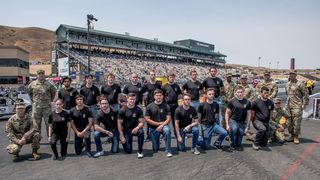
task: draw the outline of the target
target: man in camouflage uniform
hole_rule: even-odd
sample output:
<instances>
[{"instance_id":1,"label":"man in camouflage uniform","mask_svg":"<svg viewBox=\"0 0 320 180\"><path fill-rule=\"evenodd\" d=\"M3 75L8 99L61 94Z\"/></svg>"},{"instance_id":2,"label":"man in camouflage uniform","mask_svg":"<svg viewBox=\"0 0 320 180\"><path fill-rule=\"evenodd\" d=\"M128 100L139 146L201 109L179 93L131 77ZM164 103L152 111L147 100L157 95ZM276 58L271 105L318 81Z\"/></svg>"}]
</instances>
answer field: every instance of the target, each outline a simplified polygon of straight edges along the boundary
<instances>
[{"instance_id":1,"label":"man in camouflage uniform","mask_svg":"<svg viewBox=\"0 0 320 180\"><path fill-rule=\"evenodd\" d=\"M51 103L53 100L55 96L56 90L54 86L52 84L45 80L45 71L43 70L38 70L37 73L37 80L34 81L30 83L27 90L29 95L32 102L32 116L34 123L34 124L41 134L41 128L42 118L44 121L46 126L47 134L48 136L48 119L51 112Z\"/></svg>"},{"instance_id":2,"label":"man in camouflage uniform","mask_svg":"<svg viewBox=\"0 0 320 180\"><path fill-rule=\"evenodd\" d=\"M226 80L223 82L224 86L224 92L222 96L221 97L222 102L221 109L222 120L221 123L222 127L226 129L225 113L227 108L228 103L234 96L235 83L232 80L232 74L230 73L229 72L226 76Z\"/></svg>"},{"instance_id":3,"label":"man in camouflage uniform","mask_svg":"<svg viewBox=\"0 0 320 180\"><path fill-rule=\"evenodd\" d=\"M258 83L256 87L256 90L257 96L260 94L262 86L263 87L264 86L268 87L270 91L269 92L269 98L272 99L276 98L278 93L278 88L276 83L271 79L270 80L271 75L270 77L270 73L269 71L265 71L264 74L264 80Z\"/></svg>"},{"instance_id":4,"label":"man in camouflage uniform","mask_svg":"<svg viewBox=\"0 0 320 180\"><path fill-rule=\"evenodd\" d=\"M296 71L290 71L289 78L289 82L287 83L285 88L287 97L286 104L286 109L290 114L291 118L288 119L288 130L291 135L291 137L286 141L291 142L293 141L295 144L299 144L299 137L300 133L302 116L302 112L305 107L308 103L309 99L308 95L308 91L306 87L305 86L304 82L300 81L298 81L296 77L297 75Z\"/></svg>"},{"instance_id":5,"label":"man in camouflage uniform","mask_svg":"<svg viewBox=\"0 0 320 180\"><path fill-rule=\"evenodd\" d=\"M10 143L6 148L9 154L13 155L14 161L18 160L19 156L19 153L23 145L32 143L32 154L33 160L37 160L41 158L37 151L40 147L40 141L41 137L38 131L38 130L33 127L33 122L28 114L25 113L25 107L23 103L17 103L16 106L16 114L15 114L10 118L6 124L5 131L6 134L9 139Z\"/></svg>"},{"instance_id":6,"label":"man in camouflage uniform","mask_svg":"<svg viewBox=\"0 0 320 180\"><path fill-rule=\"evenodd\" d=\"M284 133L285 125L280 122L281 118L286 118L286 119L290 118L290 116L288 112L284 110L281 106L281 102L279 98L275 98L274 101L274 108L271 119L269 123L269 139L268 141L269 143L274 142L283 143L285 139Z\"/></svg>"},{"instance_id":7,"label":"man in camouflage uniform","mask_svg":"<svg viewBox=\"0 0 320 180\"><path fill-rule=\"evenodd\" d=\"M247 76L243 74L240 77L240 78L239 82L237 86L239 85L243 86L245 90L244 93L244 97L242 97L251 101L253 100L255 95L254 88L248 84L247 83Z\"/></svg>"}]
</instances>

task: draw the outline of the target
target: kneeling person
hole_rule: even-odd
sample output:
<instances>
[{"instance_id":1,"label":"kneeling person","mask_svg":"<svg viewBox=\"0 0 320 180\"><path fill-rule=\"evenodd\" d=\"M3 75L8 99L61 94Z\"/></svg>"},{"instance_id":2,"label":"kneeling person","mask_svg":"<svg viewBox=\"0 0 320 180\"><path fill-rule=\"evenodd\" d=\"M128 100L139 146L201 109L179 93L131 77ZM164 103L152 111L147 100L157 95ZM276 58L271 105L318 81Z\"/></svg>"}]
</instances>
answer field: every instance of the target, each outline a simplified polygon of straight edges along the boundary
<instances>
[{"instance_id":1,"label":"kneeling person","mask_svg":"<svg viewBox=\"0 0 320 180\"><path fill-rule=\"evenodd\" d=\"M192 139L192 143L191 152L197 155L201 154L200 153L197 148L196 146L198 141L199 132L198 125L198 116L196 111L194 107L190 106L191 102L191 95L187 94L186 93L183 97L183 105L178 107L175 111L175 123L177 138L178 150L181 151L185 151L185 137L186 133L188 133L192 132L193 136Z\"/></svg>"},{"instance_id":2,"label":"kneeling person","mask_svg":"<svg viewBox=\"0 0 320 180\"><path fill-rule=\"evenodd\" d=\"M136 95L133 93L128 93L127 105L121 109L120 109L119 113L118 126L118 130L120 135L120 139L123 146L124 151L129 154L132 153L132 142L133 136L138 136L138 158L143 158L143 153L144 133L143 128L144 122L144 118L142 110L136 104Z\"/></svg>"},{"instance_id":3,"label":"kneeling person","mask_svg":"<svg viewBox=\"0 0 320 180\"><path fill-rule=\"evenodd\" d=\"M40 147L40 142L41 136L38 131L34 126L30 116L25 113L25 105L22 103L16 103L16 114L11 117L6 124L5 131L6 134L9 139L10 143L6 148L9 154L13 155L13 159L14 161L18 160L19 156L19 153L23 145L32 143L32 154L33 160L37 160L41 158L37 151Z\"/></svg>"},{"instance_id":4,"label":"kneeling person","mask_svg":"<svg viewBox=\"0 0 320 180\"><path fill-rule=\"evenodd\" d=\"M102 149L101 137L107 137L111 138L112 145L111 147L111 151L116 154L119 150L119 134L117 128L117 112L111 108L107 100L103 98L100 102L100 110L99 110L95 119L94 126L96 131L94 133L94 137L97 151L94 157L98 157L104 154L103 147ZM100 124L102 123L104 125L104 129Z\"/></svg>"}]
</instances>

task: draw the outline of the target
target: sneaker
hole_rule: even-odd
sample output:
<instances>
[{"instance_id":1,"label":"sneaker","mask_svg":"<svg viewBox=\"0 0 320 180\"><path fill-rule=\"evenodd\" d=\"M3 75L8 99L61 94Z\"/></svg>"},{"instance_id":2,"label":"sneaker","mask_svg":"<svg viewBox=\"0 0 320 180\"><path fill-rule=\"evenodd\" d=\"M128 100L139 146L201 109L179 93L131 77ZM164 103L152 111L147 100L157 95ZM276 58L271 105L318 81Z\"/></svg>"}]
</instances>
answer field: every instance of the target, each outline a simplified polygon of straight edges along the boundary
<instances>
[{"instance_id":1,"label":"sneaker","mask_svg":"<svg viewBox=\"0 0 320 180\"><path fill-rule=\"evenodd\" d=\"M196 146L195 148L191 148L191 152L196 155L199 155L200 153L200 152L197 148Z\"/></svg>"},{"instance_id":2,"label":"sneaker","mask_svg":"<svg viewBox=\"0 0 320 180\"><path fill-rule=\"evenodd\" d=\"M101 152L96 152L93 157L96 158L100 157L100 156L104 155L104 151L99 151Z\"/></svg>"},{"instance_id":3,"label":"sneaker","mask_svg":"<svg viewBox=\"0 0 320 180\"><path fill-rule=\"evenodd\" d=\"M141 152L140 154L138 151L137 155L138 159L140 159L144 157L144 154Z\"/></svg>"},{"instance_id":4,"label":"sneaker","mask_svg":"<svg viewBox=\"0 0 320 180\"><path fill-rule=\"evenodd\" d=\"M261 148L257 145L253 143L252 146L253 149L257 151Z\"/></svg>"},{"instance_id":5,"label":"sneaker","mask_svg":"<svg viewBox=\"0 0 320 180\"><path fill-rule=\"evenodd\" d=\"M86 154L89 158L92 158L93 156L91 152L89 151L87 151Z\"/></svg>"},{"instance_id":6,"label":"sneaker","mask_svg":"<svg viewBox=\"0 0 320 180\"><path fill-rule=\"evenodd\" d=\"M166 156L170 158L171 156L172 158L173 154L169 152L169 154L168 152Z\"/></svg>"},{"instance_id":7,"label":"sneaker","mask_svg":"<svg viewBox=\"0 0 320 180\"><path fill-rule=\"evenodd\" d=\"M222 150L222 146L215 143L213 145L213 149Z\"/></svg>"},{"instance_id":8,"label":"sneaker","mask_svg":"<svg viewBox=\"0 0 320 180\"><path fill-rule=\"evenodd\" d=\"M52 159L54 160L58 160L58 156L53 155Z\"/></svg>"}]
</instances>

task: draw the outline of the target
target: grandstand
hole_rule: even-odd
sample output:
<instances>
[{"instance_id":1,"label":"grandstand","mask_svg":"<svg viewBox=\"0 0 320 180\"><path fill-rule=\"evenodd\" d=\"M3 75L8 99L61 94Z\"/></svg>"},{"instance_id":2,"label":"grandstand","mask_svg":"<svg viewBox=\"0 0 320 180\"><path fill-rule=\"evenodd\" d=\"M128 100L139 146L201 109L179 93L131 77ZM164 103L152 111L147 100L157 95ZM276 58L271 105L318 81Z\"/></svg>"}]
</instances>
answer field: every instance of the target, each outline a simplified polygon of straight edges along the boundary
<instances>
[{"instance_id":1,"label":"grandstand","mask_svg":"<svg viewBox=\"0 0 320 180\"><path fill-rule=\"evenodd\" d=\"M119 81L127 81L126 77L134 71L138 72L140 77L145 76L150 68L156 69L158 75L162 76L169 70L176 68L179 77L187 78L189 68L197 68L199 73L207 73L207 67L212 66L220 67L225 65L227 56L215 51L215 45L190 39L177 41L173 43L161 42L156 39L152 40L138 37L130 36L127 32L125 35L103 31L95 30L90 30L91 58L90 64L92 73L100 72L104 73L111 72L115 72ZM71 73L83 74L87 73L88 62L87 29L68 25L60 25L56 31L56 42L53 47L57 59L63 57L69 57L69 65Z\"/></svg>"}]
</instances>

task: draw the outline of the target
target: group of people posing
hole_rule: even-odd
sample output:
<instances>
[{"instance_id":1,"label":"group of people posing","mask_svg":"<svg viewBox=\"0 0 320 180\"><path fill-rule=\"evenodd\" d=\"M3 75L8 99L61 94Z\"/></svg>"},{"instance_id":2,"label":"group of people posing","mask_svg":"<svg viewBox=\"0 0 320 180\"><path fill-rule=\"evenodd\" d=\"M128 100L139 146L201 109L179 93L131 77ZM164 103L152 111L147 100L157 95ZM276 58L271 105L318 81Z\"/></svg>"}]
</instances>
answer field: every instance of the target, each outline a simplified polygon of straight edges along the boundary
<instances>
[{"instance_id":1,"label":"group of people posing","mask_svg":"<svg viewBox=\"0 0 320 180\"><path fill-rule=\"evenodd\" d=\"M16 103L16 114L9 119L6 125L6 132L10 142L7 148L8 153L13 155L15 161L19 158L19 152L24 144L32 143L32 159L36 160L41 158L39 152L41 137L41 124L44 119L50 145L53 152L53 159L65 158L67 154L67 148L72 129L74 133L74 148L77 155L81 154L84 147L87 157L101 157L104 153L101 138L108 137L111 143L111 153L119 153L119 144L121 143L125 152L129 154L133 151L133 136L137 136L138 143L137 158L143 158L143 145L146 140L152 141L152 151L158 151L160 147L160 137L164 140L166 157L172 157L171 138L172 131L176 138L178 151L186 151L185 139L188 133L192 134L191 152L196 155L200 154L199 147L205 150L214 149L223 149L222 143L225 139L230 140L230 148L234 150L243 150L242 141L244 134L249 131L251 123L256 130L253 140L252 148L257 150L271 142L284 142L284 131L287 127L291 137L285 140L299 144L300 127L303 107L308 104L308 93L304 83L297 80L295 71L291 71L289 75L290 80L286 86L287 98L285 108L281 108L281 101L277 97L278 90L277 86L270 78L270 72L264 72L264 80L257 85L255 89L248 85L246 76L241 75L238 85L232 81L232 74L227 74L224 81L217 76L218 70L214 67L209 70L210 75L203 82L197 81L197 74L196 70L190 70L190 79L181 88L175 81L175 74L171 72L167 74L167 83L162 85L156 81L155 71L151 70L149 74L149 81L144 84L139 83L137 74L133 73L130 78L131 82L122 88L115 81L115 74L108 73L106 84L99 89L93 83L93 76L88 74L85 78L85 83L79 91L71 86L71 77L63 77L63 86L57 93L53 85L46 81L43 69L37 71L38 78L28 86L28 92L32 101L32 117L25 113L24 103ZM96 146L96 153L92 154L91 145L91 137L93 133ZM219 135L211 146L212 133ZM60 158L57 149L57 141L60 141L61 147ZM55 107L53 113L51 105L53 101ZM173 129L169 128L171 121Z\"/></svg>"}]
</instances>

